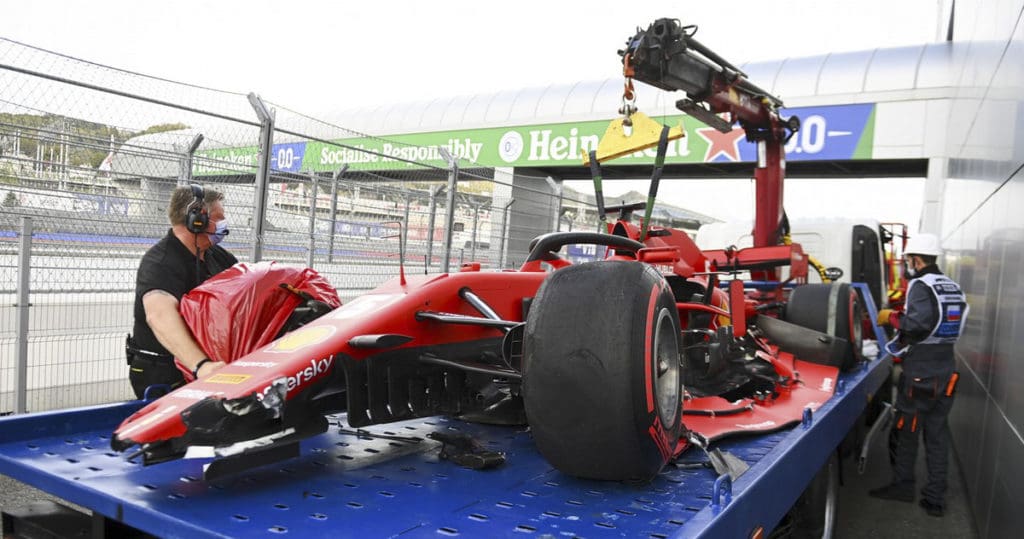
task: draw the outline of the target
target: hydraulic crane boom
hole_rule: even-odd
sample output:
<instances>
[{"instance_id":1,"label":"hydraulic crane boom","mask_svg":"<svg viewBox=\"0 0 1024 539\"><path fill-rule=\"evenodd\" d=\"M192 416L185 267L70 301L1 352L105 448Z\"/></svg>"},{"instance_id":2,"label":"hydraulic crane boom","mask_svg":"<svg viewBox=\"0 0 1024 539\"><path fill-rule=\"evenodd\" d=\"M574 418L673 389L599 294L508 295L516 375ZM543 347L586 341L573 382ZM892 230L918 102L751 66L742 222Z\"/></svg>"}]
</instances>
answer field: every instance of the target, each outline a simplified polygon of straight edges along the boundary
<instances>
[{"instance_id":1,"label":"hydraulic crane boom","mask_svg":"<svg viewBox=\"0 0 1024 539\"><path fill-rule=\"evenodd\" d=\"M627 78L627 93L631 90L630 77L667 91L684 91L687 97L676 101L677 108L726 134L737 122L745 132L747 140L756 143L758 160L755 175L756 208L753 235L753 247L778 246L784 222L783 200L784 158L784 145L790 136L799 129L799 120L794 116L784 120L778 115L783 101L748 81L744 73L693 38L696 26L681 26L678 20L665 18L656 21L645 30L639 30L619 53L623 58L624 73Z\"/></svg>"}]
</instances>

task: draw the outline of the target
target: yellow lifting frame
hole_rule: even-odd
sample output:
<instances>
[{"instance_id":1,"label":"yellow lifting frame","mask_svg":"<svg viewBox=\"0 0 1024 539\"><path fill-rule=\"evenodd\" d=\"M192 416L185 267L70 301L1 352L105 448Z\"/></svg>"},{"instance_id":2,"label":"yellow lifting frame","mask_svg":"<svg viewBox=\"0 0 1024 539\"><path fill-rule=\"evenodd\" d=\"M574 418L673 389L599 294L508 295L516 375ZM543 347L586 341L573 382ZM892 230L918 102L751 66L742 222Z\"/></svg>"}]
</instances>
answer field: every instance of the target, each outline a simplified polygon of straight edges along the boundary
<instances>
[{"instance_id":1,"label":"yellow lifting frame","mask_svg":"<svg viewBox=\"0 0 1024 539\"><path fill-rule=\"evenodd\" d=\"M626 128L626 118L619 118L611 121L599 142L596 151L596 160L600 163L611 160L652 147L657 146L663 126L642 112L634 112L629 116L632 126L632 131L627 135ZM684 137L685 133L680 126L670 128L668 140L674 140ZM581 151L584 166L589 166L590 160L588 151Z\"/></svg>"}]
</instances>

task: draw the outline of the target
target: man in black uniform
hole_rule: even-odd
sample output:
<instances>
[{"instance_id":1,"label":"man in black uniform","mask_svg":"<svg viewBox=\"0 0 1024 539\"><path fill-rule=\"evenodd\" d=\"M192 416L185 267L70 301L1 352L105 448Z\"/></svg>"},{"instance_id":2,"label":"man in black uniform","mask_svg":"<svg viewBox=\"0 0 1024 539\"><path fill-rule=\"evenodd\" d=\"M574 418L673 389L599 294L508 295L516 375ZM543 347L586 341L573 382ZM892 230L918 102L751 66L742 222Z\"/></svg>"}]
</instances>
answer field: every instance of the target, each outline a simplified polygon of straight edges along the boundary
<instances>
[{"instance_id":1,"label":"man in black uniform","mask_svg":"<svg viewBox=\"0 0 1024 539\"><path fill-rule=\"evenodd\" d=\"M884 309L879 312L878 324L893 326L898 330L894 339L886 345L888 351L903 360L896 401L895 448L892 483L868 492L873 497L908 502L914 502L914 472L919 434L923 433L928 481L922 490L920 504L929 515L942 517L944 513L944 498L946 490L949 447L949 431L947 418L953 404L953 396L958 375L955 371L954 344L961 335L969 309L964 295L959 285L941 273L935 263L941 252L938 238L930 234L917 234L908 241L906 248L908 283L905 313Z\"/></svg>"},{"instance_id":2,"label":"man in black uniform","mask_svg":"<svg viewBox=\"0 0 1024 539\"><path fill-rule=\"evenodd\" d=\"M167 212L171 227L166 236L150 248L141 259L137 274L133 334L128 338L127 349L130 382L137 397L142 398L147 387L157 384L164 384L174 389L184 384L184 377L174 364L175 357L198 378L211 373L225 364L208 359L177 310L181 297L210 277L238 263L236 257L217 244L227 233L222 193L196 185L177 187L172 193Z\"/></svg>"}]
</instances>

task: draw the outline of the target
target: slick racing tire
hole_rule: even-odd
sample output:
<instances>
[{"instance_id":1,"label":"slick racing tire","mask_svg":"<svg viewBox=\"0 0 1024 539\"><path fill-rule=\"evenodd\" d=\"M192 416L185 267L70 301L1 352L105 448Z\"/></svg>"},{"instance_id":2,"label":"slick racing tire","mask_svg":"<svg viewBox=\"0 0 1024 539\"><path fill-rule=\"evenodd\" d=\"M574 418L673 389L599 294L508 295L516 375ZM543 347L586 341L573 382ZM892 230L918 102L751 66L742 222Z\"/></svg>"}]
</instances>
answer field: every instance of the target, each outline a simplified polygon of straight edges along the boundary
<instances>
[{"instance_id":1,"label":"slick racing tire","mask_svg":"<svg viewBox=\"0 0 1024 539\"><path fill-rule=\"evenodd\" d=\"M680 324L674 298L666 282L653 267L639 262L601 261L559 269L546 278L531 306L524 335L523 396L527 418L540 453L558 470L577 477L606 480L645 481L652 479L673 455L682 427L682 370L679 351Z\"/></svg>"},{"instance_id":2,"label":"slick racing tire","mask_svg":"<svg viewBox=\"0 0 1024 539\"><path fill-rule=\"evenodd\" d=\"M851 349L846 355L841 366L845 371L863 362L863 343L862 328L863 308L855 290L848 283L830 283L828 284L810 284L798 286L792 290L785 311L785 321L810 329L844 339L850 343Z\"/></svg>"}]
</instances>

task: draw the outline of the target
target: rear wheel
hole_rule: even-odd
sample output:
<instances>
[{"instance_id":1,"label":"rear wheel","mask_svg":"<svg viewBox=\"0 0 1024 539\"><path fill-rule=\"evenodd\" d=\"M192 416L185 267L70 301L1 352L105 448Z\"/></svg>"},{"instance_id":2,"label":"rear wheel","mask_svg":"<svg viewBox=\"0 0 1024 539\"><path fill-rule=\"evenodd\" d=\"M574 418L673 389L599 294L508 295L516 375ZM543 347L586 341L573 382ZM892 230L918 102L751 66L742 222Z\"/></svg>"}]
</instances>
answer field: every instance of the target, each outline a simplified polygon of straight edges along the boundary
<instances>
[{"instance_id":1,"label":"rear wheel","mask_svg":"<svg viewBox=\"0 0 1024 539\"><path fill-rule=\"evenodd\" d=\"M827 539L835 534L838 517L839 475L840 459L833 453L792 507L780 524L771 534L770 538Z\"/></svg>"},{"instance_id":2,"label":"rear wheel","mask_svg":"<svg viewBox=\"0 0 1024 539\"><path fill-rule=\"evenodd\" d=\"M560 471L583 478L644 481L653 478L672 456L680 435L682 411L682 377L679 350L680 325L674 299L663 277L652 267L638 262L602 261L564 268L551 274L540 288L529 313L524 339L523 397L529 423L540 453Z\"/></svg>"},{"instance_id":3,"label":"rear wheel","mask_svg":"<svg viewBox=\"0 0 1024 539\"><path fill-rule=\"evenodd\" d=\"M785 321L820 332L844 339L850 343L850 348L842 363L842 369L850 369L863 361L863 341L861 321L863 317L862 305L855 290L848 283L831 283L829 284L809 284L796 287L791 292L785 312Z\"/></svg>"}]
</instances>

